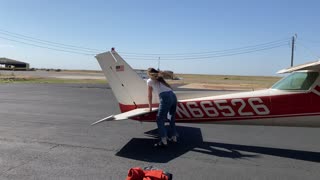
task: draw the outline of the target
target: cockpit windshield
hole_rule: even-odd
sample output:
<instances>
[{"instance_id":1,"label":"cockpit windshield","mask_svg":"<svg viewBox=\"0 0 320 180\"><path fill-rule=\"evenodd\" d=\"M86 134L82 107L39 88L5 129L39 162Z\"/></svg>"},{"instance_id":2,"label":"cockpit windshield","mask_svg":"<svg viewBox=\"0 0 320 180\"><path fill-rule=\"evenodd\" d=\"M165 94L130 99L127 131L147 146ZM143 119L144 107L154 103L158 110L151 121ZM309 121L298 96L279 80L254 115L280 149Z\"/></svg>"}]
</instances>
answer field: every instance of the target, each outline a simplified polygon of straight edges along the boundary
<instances>
[{"instance_id":1,"label":"cockpit windshield","mask_svg":"<svg viewBox=\"0 0 320 180\"><path fill-rule=\"evenodd\" d=\"M317 72L295 72L290 75L284 78L271 87L273 88L271 89L286 90L308 90L313 84L319 75L319 73Z\"/></svg>"}]
</instances>

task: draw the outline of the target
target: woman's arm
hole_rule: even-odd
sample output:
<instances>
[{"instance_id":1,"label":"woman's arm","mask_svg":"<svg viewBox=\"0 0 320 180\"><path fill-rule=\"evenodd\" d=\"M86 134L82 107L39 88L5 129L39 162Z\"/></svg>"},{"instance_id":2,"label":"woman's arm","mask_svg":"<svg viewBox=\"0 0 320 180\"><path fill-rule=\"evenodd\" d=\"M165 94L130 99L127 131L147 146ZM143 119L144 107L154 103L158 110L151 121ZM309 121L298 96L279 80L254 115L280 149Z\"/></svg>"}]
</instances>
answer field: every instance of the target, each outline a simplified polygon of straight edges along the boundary
<instances>
[{"instance_id":1,"label":"woman's arm","mask_svg":"<svg viewBox=\"0 0 320 180\"><path fill-rule=\"evenodd\" d=\"M150 112L152 111L152 90L153 90L151 86L148 86L148 100Z\"/></svg>"}]
</instances>

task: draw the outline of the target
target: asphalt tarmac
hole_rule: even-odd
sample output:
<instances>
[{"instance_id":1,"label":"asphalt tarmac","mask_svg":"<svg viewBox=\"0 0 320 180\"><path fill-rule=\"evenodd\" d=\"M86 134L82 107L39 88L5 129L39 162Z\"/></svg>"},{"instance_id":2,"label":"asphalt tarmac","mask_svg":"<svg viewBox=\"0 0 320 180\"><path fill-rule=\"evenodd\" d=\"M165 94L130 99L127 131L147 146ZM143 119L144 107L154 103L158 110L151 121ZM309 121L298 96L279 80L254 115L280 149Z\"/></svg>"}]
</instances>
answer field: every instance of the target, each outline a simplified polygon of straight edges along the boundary
<instances>
[{"instance_id":1,"label":"asphalt tarmac","mask_svg":"<svg viewBox=\"0 0 320 180\"><path fill-rule=\"evenodd\" d=\"M168 148L162 149L153 148L153 143L157 142L156 137L156 123L142 123L134 121L107 122L94 126L90 126L91 123L102 118L120 112L110 88L106 85L52 84L0 84L0 179L45 180L55 179L66 180L73 179L124 180L130 167L143 167L152 166L160 168L173 174L173 180L199 179L226 180L234 179L241 180L255 179L264 180L295 180L320 179L320 128L245 126L202 124L178 124L178 130L181 136L178 144L170 144Z\"/></svg>"}]
</instances>

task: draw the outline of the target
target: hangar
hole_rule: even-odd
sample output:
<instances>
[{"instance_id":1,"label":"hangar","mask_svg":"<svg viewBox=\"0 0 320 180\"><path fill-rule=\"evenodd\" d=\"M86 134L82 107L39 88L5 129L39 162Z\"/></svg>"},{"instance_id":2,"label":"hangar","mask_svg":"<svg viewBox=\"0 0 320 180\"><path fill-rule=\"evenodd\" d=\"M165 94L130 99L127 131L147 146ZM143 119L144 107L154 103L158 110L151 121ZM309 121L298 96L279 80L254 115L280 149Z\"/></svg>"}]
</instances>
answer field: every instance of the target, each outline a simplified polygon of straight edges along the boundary
<instances>
[{"instance_id":1,"label":"hangar","mask_svg":"<svg viewBox=\"0 0 320 180\"><path fill-rule=\"evenodd\" d=\"M29 64L24 62L19 61L6 58L0 58L0 70L29 70Z\"/></svg>"}]
</instances>

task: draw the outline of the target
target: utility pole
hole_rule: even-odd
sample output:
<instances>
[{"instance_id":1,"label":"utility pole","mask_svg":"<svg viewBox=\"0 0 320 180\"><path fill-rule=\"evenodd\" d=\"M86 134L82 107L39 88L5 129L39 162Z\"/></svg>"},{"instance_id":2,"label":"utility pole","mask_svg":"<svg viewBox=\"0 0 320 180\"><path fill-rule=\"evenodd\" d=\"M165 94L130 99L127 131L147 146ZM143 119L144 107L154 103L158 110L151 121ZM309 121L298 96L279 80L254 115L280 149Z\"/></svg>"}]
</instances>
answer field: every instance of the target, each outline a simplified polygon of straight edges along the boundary
<instances>
[{"instance_id":1,"label":"utility pole","mask_svg":"<svg viewBox=\"0 0 320 180\"><path fill-rule=\"evenodd\" d=\"M160 69L160 57L158 57L158 72Z\"/></svg>"},{"instance_id":2,"label":"utility pole","mask_svg":"<svg viewBox=\"0 0 320 180\"><path fill-rule=\"evenodd\" d=\"M296 36L292 36L292 45L291 58L291 68L293 66L294 52L295 44L295 40L297 36L297 34L294 35Z\"/></svg>"}]
</instances>

